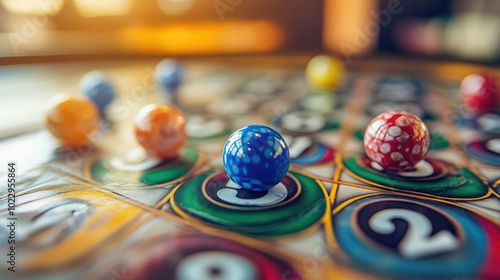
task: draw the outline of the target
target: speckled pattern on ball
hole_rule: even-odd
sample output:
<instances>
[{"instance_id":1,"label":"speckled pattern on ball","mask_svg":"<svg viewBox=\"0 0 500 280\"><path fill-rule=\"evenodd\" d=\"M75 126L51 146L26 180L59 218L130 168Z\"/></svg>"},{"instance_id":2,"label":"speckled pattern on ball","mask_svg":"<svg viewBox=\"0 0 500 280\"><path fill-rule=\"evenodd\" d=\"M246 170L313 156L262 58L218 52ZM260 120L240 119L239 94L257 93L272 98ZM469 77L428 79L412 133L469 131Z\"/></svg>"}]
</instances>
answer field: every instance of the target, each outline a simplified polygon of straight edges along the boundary
<instances>
[{"instance_id":1,"label":"speckled pattern on ball","mask_svg":"<svg viewBox=\"0 0 500 280\"><path fill-rule=\"evenodd\" d=\"M288 171L290 163L290 158L288 146L280 134L271 128L261 125L249 125L238 130L231 135L225 144L223 151L223 161L224 167L230 179L243 188L256 191L269 189L275 186L281 181Z\"/></svg>"},{"instance_id":2,"label":"speckled pattern on ball","mask_svg":"<svg viewBox=\"0 0 500 280\"><path fill-rule=\"evenodd\" d=\"M365 132L364 141L365 150L368 157L379 164L382 168L393 170L402 170L411 168L425 157L429 149L430 141L429 131L424 122L416 116L410 113L402 111L389 111L376 116L369 124Z\"/></svg>"}]
</instances>

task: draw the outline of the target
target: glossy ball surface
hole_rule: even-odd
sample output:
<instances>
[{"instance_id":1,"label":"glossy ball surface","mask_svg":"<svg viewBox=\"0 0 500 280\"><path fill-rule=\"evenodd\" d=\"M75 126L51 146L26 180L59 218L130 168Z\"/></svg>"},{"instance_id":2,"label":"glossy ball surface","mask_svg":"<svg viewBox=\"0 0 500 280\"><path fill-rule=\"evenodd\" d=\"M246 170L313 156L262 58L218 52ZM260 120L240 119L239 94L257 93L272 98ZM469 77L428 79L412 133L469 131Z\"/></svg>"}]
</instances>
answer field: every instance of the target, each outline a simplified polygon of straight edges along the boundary
<instances>
[{"instance_id":1,"label":"glossy ball surface","mask_svg":"<svg viewBox=\"0 0 500 280\"><path fill-rule=\"evenodd\" d=\"M364 146L366 154L370 159L379 164L382 168L390 170L403 170L412 168L414 166L426 156L429 150L430 141L430 137L428 129L423 121L413 114L403 111L388 111L377 116L371 120L365 132L364 139Z\"/></svg>"},{"instance_id":2,"label":"glossy ball surface","mask_svg":"<svg viewBox=\"0 0 500 280\"><path fill-rule=\"evenodd\" d=\"M165 159L172 158L178 155L186 140L185 122L185 118L181 111L173 107L166 105L158 105L152 104L146 106L140 110L135 120L135 133L138 141L146 150L148 154L153 157Z\"/></svg>"},{"instance_id":3,"label":"glossy ball surface","mask_svg":"<svg viewBox=\"0 0 500 280\"><path fill-rule=\"evenodd\" d=\"M463 79L460 88L460 97L465 110L474 114L480 114L490 112L495 112L498 108L500 100L500 92L493 77L488 75L480 74L471 74Z\"/></svg>"},{"instance_id":4,"label":"glossy ball surface","mask_svg":"<svg viewBox=\"0 0 500 280\"><path fill-rule=\"evenodd\" d=\"M290 164L289 148L281 135L270 127L259 125L249 125L234 132L228 139L223 148L223 163L227 174L231 180L244 189L257 191L270 189L278 184L284 177L288 171Z\"/></svg>"},{"instance_id":5,"label":"glossy ball surface","mask_svg":"<svg viewBox=\"0 0 500 280\"><path fill-rule=\"evenodd\" d=\"M87 99L71 96L64 94L55 96L49 100L49 109L46 115L46 125L49 131L65 146L71 148L79 148L91 144L91 135L99 128L100 122L100 118L98 110L94 103Z\"/></svg>"},{"instance_id":6,"label":"glossy ball surface","mask_svg":"<svg viewBox=\"0 0 500 280\"><path fill-rule=\"evenodd\" d=\"M329 89L329 90L337 88L342 82L345 71L343 63L338 59L331 56L325 55L318 55L311 59L308 63L306 67L306 77L308 84L312 87L322 89Z\"/></svg>"},{"instance_id":7,"label":"glossy ball surface","mask_svg":"<svg viewBox=\"0 0 500 280\"><path fill-rule=\"evenodd\" d=\"M104 116L105 110L111 103L115 99L116 91L114 87L108 78L102 73L97 71L89 72L89 73L82 77L80 81L80 88L81 92L95 104L99 110L102 116Z\"/></svg>"},{"instance_id":8,"label":"glossy ball surface","mask_svg":"<svg viewBox=\"0 0 500 280\"><path fill-rule=\"evenodd\" d=\"M171 59L163 59L156 67L156 79L161 88L168 93L172 93L176 91L179 87L182 82L183 77L183 73L181 65L175 60Z\"/></svg>"}]
</instances>

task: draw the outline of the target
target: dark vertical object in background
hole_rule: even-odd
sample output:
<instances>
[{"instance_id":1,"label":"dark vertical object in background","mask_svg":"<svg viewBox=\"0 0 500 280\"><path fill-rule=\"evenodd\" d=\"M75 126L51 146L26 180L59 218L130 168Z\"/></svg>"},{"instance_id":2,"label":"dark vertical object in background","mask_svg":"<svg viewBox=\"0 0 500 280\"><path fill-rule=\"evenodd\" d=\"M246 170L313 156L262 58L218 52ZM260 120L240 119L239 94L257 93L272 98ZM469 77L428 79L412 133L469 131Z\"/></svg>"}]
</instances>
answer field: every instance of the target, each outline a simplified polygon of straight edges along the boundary
<instances>
[{"instance_id":1,"label":"dark vertical object in background","mask_svg":"<svg viewBox=\"0 0 500 280\"><path fill-rule=\"evenodd\" d=\"M241 4L232 11L225 14L225 20L254 19L267 19L275 21L284 28L287 44L284 50L293 51L318 51L322 49L323 4L323 1L284 0L243 0Z\"/></svg>"},{"instance_id":2,"label":"dark vertical object in background","mask_svg":"<svg viewBox=\"0 0 500 280\"><path fill-rule=\"evenodd\" d=\"M426 0L412 1L408 0L380 0L380 9L386 9L389 3L395 1L399 1L403 8L402 12L396 15L392 15L391 20L387 26L380 28L378 50L383 53L403 53L405 52L395 41L394 35L396 27L403 21L406 19L430 19L436 17L446 17L450 15L452 0L440 0L442 1Z\"/></svg>"}]
</instances>

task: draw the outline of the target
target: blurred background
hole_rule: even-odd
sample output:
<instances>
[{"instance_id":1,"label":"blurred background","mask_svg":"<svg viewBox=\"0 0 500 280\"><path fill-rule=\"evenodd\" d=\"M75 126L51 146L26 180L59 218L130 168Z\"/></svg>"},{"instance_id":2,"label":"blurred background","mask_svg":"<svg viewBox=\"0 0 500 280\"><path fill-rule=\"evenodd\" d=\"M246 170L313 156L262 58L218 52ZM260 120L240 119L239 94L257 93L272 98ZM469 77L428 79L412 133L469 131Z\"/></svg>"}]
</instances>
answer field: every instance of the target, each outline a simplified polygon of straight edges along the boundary
<instances>
[{"instance_id":1,"label":"blurred background","mask_svg":"<svg viewBox=\"0 0 500 280\"><path fill-rule=\"evenodd\" d=\"M490 0L418 0L317 0L311 1L293 0L61 0L0 0L0 57L86 55L118 56L122 55L181 56L243 54L310 53L329 51L349 59L374 54L438 58L494 64L500 62L500 1Z\"/></svg>"}]
</instances>

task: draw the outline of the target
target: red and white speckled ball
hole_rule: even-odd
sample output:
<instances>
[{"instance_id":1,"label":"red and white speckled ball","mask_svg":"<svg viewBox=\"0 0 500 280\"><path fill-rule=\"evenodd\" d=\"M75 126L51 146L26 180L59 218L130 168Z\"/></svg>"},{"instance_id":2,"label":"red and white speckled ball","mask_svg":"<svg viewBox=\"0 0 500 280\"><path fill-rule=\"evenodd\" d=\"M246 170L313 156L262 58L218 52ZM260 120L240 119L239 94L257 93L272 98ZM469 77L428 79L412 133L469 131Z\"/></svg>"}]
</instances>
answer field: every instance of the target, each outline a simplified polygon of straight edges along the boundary
<instances>
[{"instance_id":1,"label":"red and white speckled ball","mask_svg":"<svg viewBox=\"0 0 500 280\"><path fill-rule=\"evenodd\" d=\"M364 135L364 145L365 151L368 157L385 169L392 170L403 170L412 168L427 155L430 143L430 138L428 129L423 121L418 117L410 113L403 111L389 111L379 115L372 119L367 128Z\"/></svg>"},{"instance_id":2,"label":"red and white speckled ball","mask_svg":"<svg viewBox=\"0 0 500 280\"><path fill-rule=\"evenodd\" d=\"M465 110L471 113L478 114L490 112L494 112L499 109L500 93L495 80L491 75L481 74L471 74L464 78L460 87L460 96Z\"/></svg>"}]
</instances>

